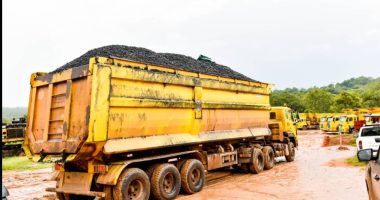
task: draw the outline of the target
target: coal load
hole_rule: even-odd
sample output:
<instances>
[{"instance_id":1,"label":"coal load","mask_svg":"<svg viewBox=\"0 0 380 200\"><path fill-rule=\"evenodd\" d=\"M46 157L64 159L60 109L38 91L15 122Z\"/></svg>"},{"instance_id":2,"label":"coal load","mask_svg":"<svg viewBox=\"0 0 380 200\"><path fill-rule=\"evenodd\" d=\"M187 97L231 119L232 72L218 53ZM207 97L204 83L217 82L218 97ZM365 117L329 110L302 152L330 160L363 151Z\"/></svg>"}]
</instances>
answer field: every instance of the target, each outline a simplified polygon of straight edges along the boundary
<instances>
[{"instance_id":1,"label":"coal load","mask_svg":"<svg viewBox=\"0 0 380 200\"><path fill-rule=\"evenodd\" d=\"M159 65L182 70L213 75L225 77L242 80L253 81L254 80L242 74L237 72L226 66L218 64L214 62L207 60L198 60L188 56L178 54L168 53L157 53L148 49L138 47L134 47L121 45L111 45L93 49L79 57L58 68L50 73L55 73L60 72L67 69L87 65L91 57L101 56L104 57L114 57L127 59L133 61L141 62L154 65Z\"/></svg>"}]
</instances>

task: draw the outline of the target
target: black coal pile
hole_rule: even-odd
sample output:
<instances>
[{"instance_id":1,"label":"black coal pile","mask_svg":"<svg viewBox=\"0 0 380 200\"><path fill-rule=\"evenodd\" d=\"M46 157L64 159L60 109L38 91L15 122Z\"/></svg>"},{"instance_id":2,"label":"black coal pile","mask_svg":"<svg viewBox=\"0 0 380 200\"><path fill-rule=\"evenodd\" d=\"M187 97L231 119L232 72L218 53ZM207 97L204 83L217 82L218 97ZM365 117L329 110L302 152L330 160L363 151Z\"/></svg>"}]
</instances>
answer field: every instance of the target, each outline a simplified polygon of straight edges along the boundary
<instances>
[{"instance_id":1,"label":"black coal pile","mask_svg":"<svg viewBox=\"0 0 380 200\"><path fill-rule=\"evenodd\" d=\"M51 72L52 73L60 72L69 68L73 68L88 64L89 58L98 56L107 57L115 57L156 65L167 66L173 68L189 71L202 73L215 75L225 77L233 78L243 80L254 81L254 80L242 74L237 72L226 66L218 64L214 62L207 60L197 60L188 56L178 54L166 53L157 53L148 49L138 47L134 47L119 45L111 45L90 50L86 53Z\"/></svg>"}]
</instances>

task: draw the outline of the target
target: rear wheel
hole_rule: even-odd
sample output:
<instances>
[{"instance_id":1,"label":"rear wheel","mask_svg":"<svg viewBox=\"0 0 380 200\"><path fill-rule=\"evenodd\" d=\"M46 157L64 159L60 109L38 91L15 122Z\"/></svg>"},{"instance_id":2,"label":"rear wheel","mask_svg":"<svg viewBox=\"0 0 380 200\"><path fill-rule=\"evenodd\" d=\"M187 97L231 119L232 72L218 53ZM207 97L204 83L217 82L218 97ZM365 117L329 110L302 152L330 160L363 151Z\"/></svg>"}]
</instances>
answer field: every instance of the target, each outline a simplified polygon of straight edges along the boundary
<instances>
[{"instance_id":1,"label":"rear wheel","mask_svg":"<svg viewBox=\"0 0 380 200\"><path fill-rule=\"evenodd\" d=\"M113 194L114 200L146 200L149 198L150 192L150 182L148 177L146 173L142 170L138 168L128 168L130 169L125 169L120 176L117 182L117 183L113 189Z\"/></svg>"},{"instance_id":2,"label":"rear wheel","mask_svg":"<svg viewBox=\"0 0 380 200\"><path fill-rule=\"evenodd\" d=\"M201 191L205 183L205 178L204 167L202 163L199 160L195 159L188 159L183 165L181 169L181 182L182 188L186 193L191 194Z\"/></svg>"},{"instance_id":3,"label":"rear wheel","mask_svg":"<svg viewBox=\"0 0 380 200\"><path fill-rule=\"evenodd\" d=\"M262 150L264 158L264 169L267 170L268 170L272 169L275 163L274 156L275 158L274 152L272 148L273 147L267 146L265 146Z\"/></svg>"},{"instance_id":4,"label":"rear wheel","mask_svg":"<svg viewBox=\"0 0 380 200\"><path fill-rule=\"evenodd\" d=\"M151 179L151 191L154 198L160 200L175 199L179 193L181 186L181 179L180 174L177 168L172 164L164 163L166 164L161 164L156 167L153 172Z\"/></svg>"},{"instance_id":5,"label":"rear wheel","mask_svg":"<svg viewBox=\"0 0 380 200\"><path fill-rule=\"evenodd\" d=\"M252 161L253 162L249 163L249 169L251 173L257 174L263 171L264 169L264 158L263 153L260 149L256 148L252 148Z\"/></svg>"},{"instance_id":6,"label":"rear wheel","mask_svg":"<svg viewBox=\"0 0 380 200\"><path fill-rule=\"evenodd\" d=\"M287 161L287 162L291 162L294 161L295 157L295 148L293 143L291 141L289 144L288 142L289 155L285 156L285 157Z\"/></svg>"}]
</instances>

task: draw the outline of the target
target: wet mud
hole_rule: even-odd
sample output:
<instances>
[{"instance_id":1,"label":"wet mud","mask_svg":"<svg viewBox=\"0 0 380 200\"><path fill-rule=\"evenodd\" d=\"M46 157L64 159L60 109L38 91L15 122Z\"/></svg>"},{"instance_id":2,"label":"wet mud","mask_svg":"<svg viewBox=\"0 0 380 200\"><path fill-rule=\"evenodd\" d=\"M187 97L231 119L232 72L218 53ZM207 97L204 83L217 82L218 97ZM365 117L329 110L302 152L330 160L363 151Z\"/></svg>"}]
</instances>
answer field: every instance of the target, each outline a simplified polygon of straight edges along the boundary
<instances>
[{"instance_id":1,"label":"wet mud","mask_svg":"<svg viewBox=\"0 0 380 200\"><path fill-rule=\"evenodd\" d=\"M312 199L319 200L337 200L346 199L363 200L368 199L364 177L364 167L353 167L345 163L344 159L350 157L356 153L354 147L350 147L345 151L337 150L338 146L321 147L324 135L318 131L301 131L299 134L299 147L296 153L295 161L290 163L286 162L284 158L276 159L277 163L273 169L257 174L259 175L239 173L233 170L221 170L208 173L206 186L201 192L191 195L182 194L177 198L181 200L216 199L226 200L237 199L249 199L272 200L284 199L295 200L308 200ZM51 168L36 171L14 172L7 172L3 173L3 182L9 190L11 196L7 199L14 200L18 199L49 200L56 199L53 193L45 192L45 188L55 186L55 182L49 181Z\"/></svg>"}]
</instances>

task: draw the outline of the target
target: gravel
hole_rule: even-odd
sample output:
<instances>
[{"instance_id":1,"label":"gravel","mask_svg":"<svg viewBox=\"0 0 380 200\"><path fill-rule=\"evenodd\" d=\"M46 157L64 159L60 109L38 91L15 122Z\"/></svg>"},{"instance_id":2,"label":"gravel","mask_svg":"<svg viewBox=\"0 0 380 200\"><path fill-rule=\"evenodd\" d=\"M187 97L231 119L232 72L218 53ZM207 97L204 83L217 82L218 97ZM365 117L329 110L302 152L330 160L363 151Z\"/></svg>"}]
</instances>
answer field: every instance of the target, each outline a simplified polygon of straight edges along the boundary
<instances>
[{"instance_id":1,"label":"gravel","mask_svg":"<svg viewBox=\"0 0 380 200\"><path fill-rule=\"evenodd\" d=\"M114 56L112 57L124 58L129 60L141 62L149 64L165 66L178 69L189 71L202 73L237 79L241 80L254 81L254 80L238 72L237 72L226 66L218 64L214 62L205 60L198 60L188 56L178 54L168 53L157 53L148 49L144 48L120 45L111 45L93 49L79 57L58 68L50 73L56 73L71 68L73 68L88 64L90 57L100 56L107 57Z\"/></svg>"}]
</instances>

